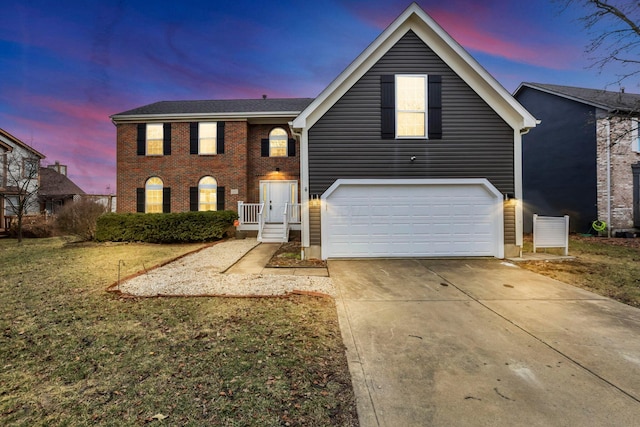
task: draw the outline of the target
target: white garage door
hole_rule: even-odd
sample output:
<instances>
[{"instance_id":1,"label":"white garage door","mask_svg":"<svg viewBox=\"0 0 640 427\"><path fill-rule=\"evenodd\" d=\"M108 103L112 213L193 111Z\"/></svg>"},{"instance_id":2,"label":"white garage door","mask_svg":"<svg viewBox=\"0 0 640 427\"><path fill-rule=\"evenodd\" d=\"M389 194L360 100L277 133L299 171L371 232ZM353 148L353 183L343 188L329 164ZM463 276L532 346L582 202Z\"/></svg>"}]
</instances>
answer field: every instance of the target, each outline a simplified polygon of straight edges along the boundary
<instances>
[{"instance_id":1,"label":"white garage door","mask_svg":"<svg viewBox=\"0 0 640 427\"><path fill-rule=\"evenodd\" d=\"M485 179L440 180L436 179L396 180L347 180L339 179L322 195L321 216L322 258L367 257L435 257L458 256L487 256L504 257L502 194Z\"/></svg>"}]
</instances>

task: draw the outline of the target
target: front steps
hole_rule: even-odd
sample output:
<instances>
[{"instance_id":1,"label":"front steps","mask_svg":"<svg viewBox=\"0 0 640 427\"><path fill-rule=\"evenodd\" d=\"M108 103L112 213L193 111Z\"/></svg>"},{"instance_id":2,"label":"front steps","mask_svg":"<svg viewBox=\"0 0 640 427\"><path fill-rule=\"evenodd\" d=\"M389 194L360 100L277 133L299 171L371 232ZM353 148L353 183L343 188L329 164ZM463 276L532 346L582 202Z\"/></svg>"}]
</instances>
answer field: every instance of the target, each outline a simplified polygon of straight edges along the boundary
<instances>
[{"instance_id":1,"label":"front steps","mask_svg":"<svg viewBox=\"0 0 640 427\"><path fill-rule=\"evenodd\" d=\"M287 231L283 223L265 223L262 230L261 236L258 240L262 242L269 243L279 243L288 241Z\"/></svg>"}]
</instances>

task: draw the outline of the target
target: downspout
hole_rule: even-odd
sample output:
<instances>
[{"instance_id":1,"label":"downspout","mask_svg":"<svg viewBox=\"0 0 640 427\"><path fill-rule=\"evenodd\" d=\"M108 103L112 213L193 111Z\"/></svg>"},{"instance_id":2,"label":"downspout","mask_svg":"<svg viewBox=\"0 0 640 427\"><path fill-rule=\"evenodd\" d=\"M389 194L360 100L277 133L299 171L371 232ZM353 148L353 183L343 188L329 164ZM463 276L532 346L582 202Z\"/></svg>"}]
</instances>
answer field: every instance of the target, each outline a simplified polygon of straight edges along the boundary
<instances>
[{"instance_id":1,"label":"downspout","mask_svg":"<svg viewBox=\"0 0 640 427\"><path fill-rule=\"evenodd\" d=\"M607 151L606 149L607 161L607 229L608 237L611 237L611 177L611 136L610 121L610 117L607 117L606 124L606 143Z\"/></svg>"},{"instance_id":2,"label":"downspout","mask_svg":"<svg viewBox=\"0 0 640 427\"><path fill-rule=\"evenodd\" d=\"M308 190L306 180L303 176L302 163L303 159L303 155L306 155L306 149L303 153L302 140L302 133L296 130L293 126L293 122L289 122L289 128L292 134L300 143L300 162L299 166L300 172L300 186L299 190L301 195L300 199L301 207L301 246L300 250L301 259L303 260L307 259L305 252L305 237L307 233L305 229L305 223L308 223L308 214L305 212L308 208Z\"/></svg>"}]
</instances>

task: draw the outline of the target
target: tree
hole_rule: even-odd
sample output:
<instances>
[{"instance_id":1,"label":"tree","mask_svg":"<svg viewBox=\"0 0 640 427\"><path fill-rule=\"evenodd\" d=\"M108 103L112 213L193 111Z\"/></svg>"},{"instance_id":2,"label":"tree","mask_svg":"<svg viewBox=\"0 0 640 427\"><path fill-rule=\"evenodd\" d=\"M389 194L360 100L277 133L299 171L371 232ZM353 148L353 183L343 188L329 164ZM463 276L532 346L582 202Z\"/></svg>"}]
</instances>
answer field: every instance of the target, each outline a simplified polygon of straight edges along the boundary
<instances>
[{"instance_id":1,"label":"tree","mask_svg":"<svg viewBox=\"0 0 640 427\"><path fill-rule=\"evenodd\" d=\"M58 213L56 217L56 226L58 230L68 234L74 235L86 241L95 239L97 219L107 211L105 206L87 198L82 198L64 206Z\"/></svg>"},{"instance_id":2,"label":"tree","mask_svg":"<svg viewBox=\"0 0 640 427\"><path fill-rule=\"evenodd\" d=\"M619 85L625 80L634 76L640 75L640 2L628 0L562 0L566 9L575 4L582 6L586 11L586 15L580 19L591 36L590 42L586 47L586 52L591 55L592 65L601 72L610 66L620 65L616 79L610 83Z\"/></svg>"},{"instance_id":3,"label":"tree","mask_svg":"<svg viewBox=\"0 0 640 427\"><path fill-rule=\"evenodd\" d=\"M28 214L39 212L38 200L39 178L39 158L26 152L15 149L4 154L3 169L5 172L5 186L4 197L7 215L15 215L17 222L17 233L18 243L22 242L22 235L23 217Z\"/></svg>"}]
</instances>

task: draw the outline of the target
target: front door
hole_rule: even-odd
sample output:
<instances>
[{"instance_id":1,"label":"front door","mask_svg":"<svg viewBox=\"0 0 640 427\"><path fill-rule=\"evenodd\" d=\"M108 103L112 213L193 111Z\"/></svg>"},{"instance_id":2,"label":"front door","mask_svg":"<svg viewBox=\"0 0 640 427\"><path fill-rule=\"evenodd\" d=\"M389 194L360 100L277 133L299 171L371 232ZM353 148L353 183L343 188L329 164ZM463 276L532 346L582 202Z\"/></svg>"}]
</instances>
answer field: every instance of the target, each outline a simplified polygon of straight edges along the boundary
<instances>
[{"instance_id":1,"label":"front door","mask_svg":"<svg viewBox=\"0 0 640 427\"><path fill-rule=\"evenodd\" d=\"M260 181L261 189L260 193L261 203L264 203L264 218L266 223L282 223L284 208L286 203L292 204L297 203L297 181Z\"/></svg>"}]
</instances>

